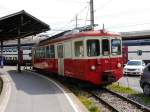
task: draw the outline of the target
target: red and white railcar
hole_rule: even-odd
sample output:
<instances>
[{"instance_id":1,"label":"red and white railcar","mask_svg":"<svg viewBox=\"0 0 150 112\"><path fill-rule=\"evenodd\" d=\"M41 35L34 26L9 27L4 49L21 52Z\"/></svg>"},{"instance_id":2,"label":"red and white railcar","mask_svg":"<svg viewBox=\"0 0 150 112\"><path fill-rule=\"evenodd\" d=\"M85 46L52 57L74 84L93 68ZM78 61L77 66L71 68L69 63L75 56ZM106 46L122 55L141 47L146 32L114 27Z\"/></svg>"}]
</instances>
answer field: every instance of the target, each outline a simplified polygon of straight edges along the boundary
<instances>
[{"instance_id":1,"label":"red and white railcar","mask_svg":"<svg viewBox=\"0 0 150 112\"><path fill-rule=\"evenodd\" d=\"M74 78L85 81L89 82L96 85L108 84L117 81L123 74L122 70L123 68L122 63L123 65L122 56L122 43L121 36L118 34L105 32L100 30L98 31L87 31L81 32L71 33L56 35L50 38L40 42L40 43L33 48L33 67L36 69L44 70L49 72L56 73L63 76L68 77Z\"/></svg>"}]
</instances>

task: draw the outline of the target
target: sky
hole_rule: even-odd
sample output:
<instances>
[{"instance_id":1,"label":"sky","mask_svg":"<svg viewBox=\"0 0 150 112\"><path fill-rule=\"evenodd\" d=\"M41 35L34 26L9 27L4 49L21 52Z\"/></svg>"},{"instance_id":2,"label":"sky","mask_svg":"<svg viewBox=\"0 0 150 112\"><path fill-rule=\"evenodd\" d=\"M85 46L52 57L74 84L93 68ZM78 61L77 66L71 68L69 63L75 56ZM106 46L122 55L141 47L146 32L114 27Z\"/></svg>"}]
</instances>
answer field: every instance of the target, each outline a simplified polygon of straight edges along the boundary
<instances>
[{"instance_id":1,"label":"sky","mask_svg":"<svg viewBox=\"0 0 150 112\"><path fill-rule=\"evenodd\" d=\"M84 26L90 24L90 15L89 4L89 0L2 0L0 4L0 17L2 17L19 11L24 10L37 18L50 25L51 29L48 33L51 35L58 32L66 30L75 28L75 18L77 14L78 20L78 27ZM94 14L95 24L99 24L98 29L102 28L103 23L105 25L105 29L110 31L121 32L135 31L146 30L150 30L150 0L94 0Z\"/></svg>"}]
</instances>

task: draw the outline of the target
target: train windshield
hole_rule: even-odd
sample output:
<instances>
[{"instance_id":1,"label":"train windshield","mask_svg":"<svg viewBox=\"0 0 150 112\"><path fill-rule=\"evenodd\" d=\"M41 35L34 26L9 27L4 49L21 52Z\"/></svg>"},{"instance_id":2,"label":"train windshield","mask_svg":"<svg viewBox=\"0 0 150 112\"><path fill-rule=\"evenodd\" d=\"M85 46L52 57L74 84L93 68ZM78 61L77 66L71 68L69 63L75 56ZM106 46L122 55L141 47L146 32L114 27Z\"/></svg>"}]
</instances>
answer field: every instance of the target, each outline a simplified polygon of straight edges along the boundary
<instances>
[{"instance_id":1,"label":"train windshield","mask_svg":"<svg viewBox=\"0 0 150 112\"><path fill-rule=\"evenodd\" d=\"M121 55L121 40L117 39L112 39L111 42L111 51L112 55Z\"/></svg>"},{"instance_id":2,"label":"train windshield","mask_svg":"<svg viewBox=\"0 0 150 112\"><path fill-rule=\"evenodd\" d=\"M95 40L87 40L87 56L91 57L94 56L99 56L100 54L100 44L99 40L93 39Z\"/></svg>"}]
</instances>

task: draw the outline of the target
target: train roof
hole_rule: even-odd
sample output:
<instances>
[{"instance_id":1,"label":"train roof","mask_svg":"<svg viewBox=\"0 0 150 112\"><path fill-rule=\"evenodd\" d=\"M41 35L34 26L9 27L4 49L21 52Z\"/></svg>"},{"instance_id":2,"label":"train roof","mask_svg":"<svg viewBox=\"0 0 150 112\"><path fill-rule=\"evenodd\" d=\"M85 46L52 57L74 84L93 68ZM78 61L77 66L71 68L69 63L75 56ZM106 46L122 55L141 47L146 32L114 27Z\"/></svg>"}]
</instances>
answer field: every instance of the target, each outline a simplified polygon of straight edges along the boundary
<instances>
[{"instance_id":1,"label":"train roof","mask_svg":"<svg viewBox=\"0 0 150 112\"><path fill-rule=\"evenodd\" d=\"M77 31L74 31L68 30L66 31L65 31L50 37L50 38L43 40L39 42L40 45L47 44L48 43L61 41L73 38L76 38L88 36L120 36L120 34L119 33L107 32L103 30L98 30L94 31L96 30L86 31L81 32Z\"/></svg>"},{"instance_id":2,"label":"train roof","mask_svg":"<svg viewBox=\"0 0 150 112\"><path fill-rule=\"evenodd\" d=\"M6 44L8 45L3 45L3 47L17 47L19 45L17 44ZM21 44L21 46L33 46L35 44L33 43L24 43L26 44Z\"/></svg>"}]
</instances>

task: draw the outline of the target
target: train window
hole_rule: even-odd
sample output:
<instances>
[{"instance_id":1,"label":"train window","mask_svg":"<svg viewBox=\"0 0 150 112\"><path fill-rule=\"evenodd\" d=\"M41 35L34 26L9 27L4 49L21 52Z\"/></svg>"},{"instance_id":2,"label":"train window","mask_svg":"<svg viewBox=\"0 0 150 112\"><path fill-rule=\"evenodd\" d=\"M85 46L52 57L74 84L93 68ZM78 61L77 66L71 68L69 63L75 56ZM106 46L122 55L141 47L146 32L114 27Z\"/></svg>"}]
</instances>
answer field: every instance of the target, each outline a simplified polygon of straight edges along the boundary
<instances>
[{"instance_id":1,"label":"train window","mask_svg":"<svg viewBox=\"0 0 150 112\"><path fill-rule=\"evenodd\" d=\"M42 48L39 48L39 57L42 58Z\"/></svg>"},{"instance_id":2,"label":"train window","mask_svg":"<svg viewBox=\"0 0 150 112\"><path fill-rule=\"evenodd\" d=\"M84 55L84 50L83 41L77 41L79 42L75 42L74 46L75 44L75 57L83 57Z\"/></svg>"},{"instance_id":3,"label":"train window","mask_svg":"<svg viewBox=\"0 0 150 112\"><path fill-rule=\"evenodd\" d=\"M49 58L50 57L49 46L47 46L46 49L46 58Z\"/></svg>"},{"instance_id":4,"label":"train window","mask_svg":"<svg viewBox=\"0 0 150 112\"><path fill-rule=\"evenodd\" d=\"M9 49L5 49L5 52L8 52Z\"/></svg>"},{"instance_id":5,"label":"train window","mask_svg":"<svg viewBox=\"0 0 150 112\"><path fill-rule=\"evenodd\" d=\"M57 52L58 58L63 58L63 45L58 45L57 48Z\"/></svg>"},{"instance_id":6,"label":"train window","mask_svg":"<svg viewBox=\"0 0 150 112\"><path fill-rule=\"evenodd\" d=\"M17 52L17 49L12 49L13 52Z\"/></svg>"},{"instance_id":7,"label":"train window","mask_svg":"<svg viewBox=\"0 0 150 112\"><path fill-rule=\"evenodd\" d=\"M12 52L12 49L8 49L9 52Z\"/></svg>"},{"instance_id":8,"label":"train window","mask_svg":"<svg viewBox=\"0 0 150 112\"><path fill-rule=\"evenodd\" d=\"M70 41L66 41L64 44L64 54L65 58L72 58L72 49L71 51L72 47L71 48L72 45Z\"/></svg>"},{"instance_id":9,"label":"train window","mask_svg":"<svg viewBox=\"0 0 150 112\"><path fill-rule=\"evenodd\" d=\"M109 44L109 40L107 39L103 39L102 42L102 53L104 56L108 56L110 52Z\"/></svg>"},{"instance_id":10,"label":"train window","mask_svg":"<svg viewBox=\"0 0 150 112\"><path fill-rule=\"evenodd\" d=\"M54 45L50 45L50 49L49 50L50 54L50 58L55 58L55 49Z\"/></svg>"},{"instance_id":11,"label":"train window","mask_svg":"<svg viewBox=\"0 0 150 112\"><path fill-rule=\"evenodd\" d=\"M99 56L100 54L100 45L99 40L87 40L87 56L91 57L94 56Z\"/></svg>"},{"instance_id":12,"label":"train window","mask_svg":"<svg viewBox=\"0 0 150 112\"><path fill-rule=\"evenodd\" d=\"M121 53L121 40L117 39L112 39L111 42L111 53L114 55L120 55Z\"/></svg>"},{"instance_id":13,"label":"train window","mask_svg":"<svg viewBox=\"0 0 150 112\"><path fill-rule=\"evenodd\" d=\"M36 48L34 54L35 52L34 58L39 58L39 48Z\"/></svg>"},{"instance_id":14,"label":"train window","mask_svg":"<svg viewBox=\"0 0 150 112\"><path fill-rule=\"evenodd\" d=\"M45 52L45 47L43 47L42 50L42 58L45 58L46 53Z\"/></svg>"}]
</instances>

